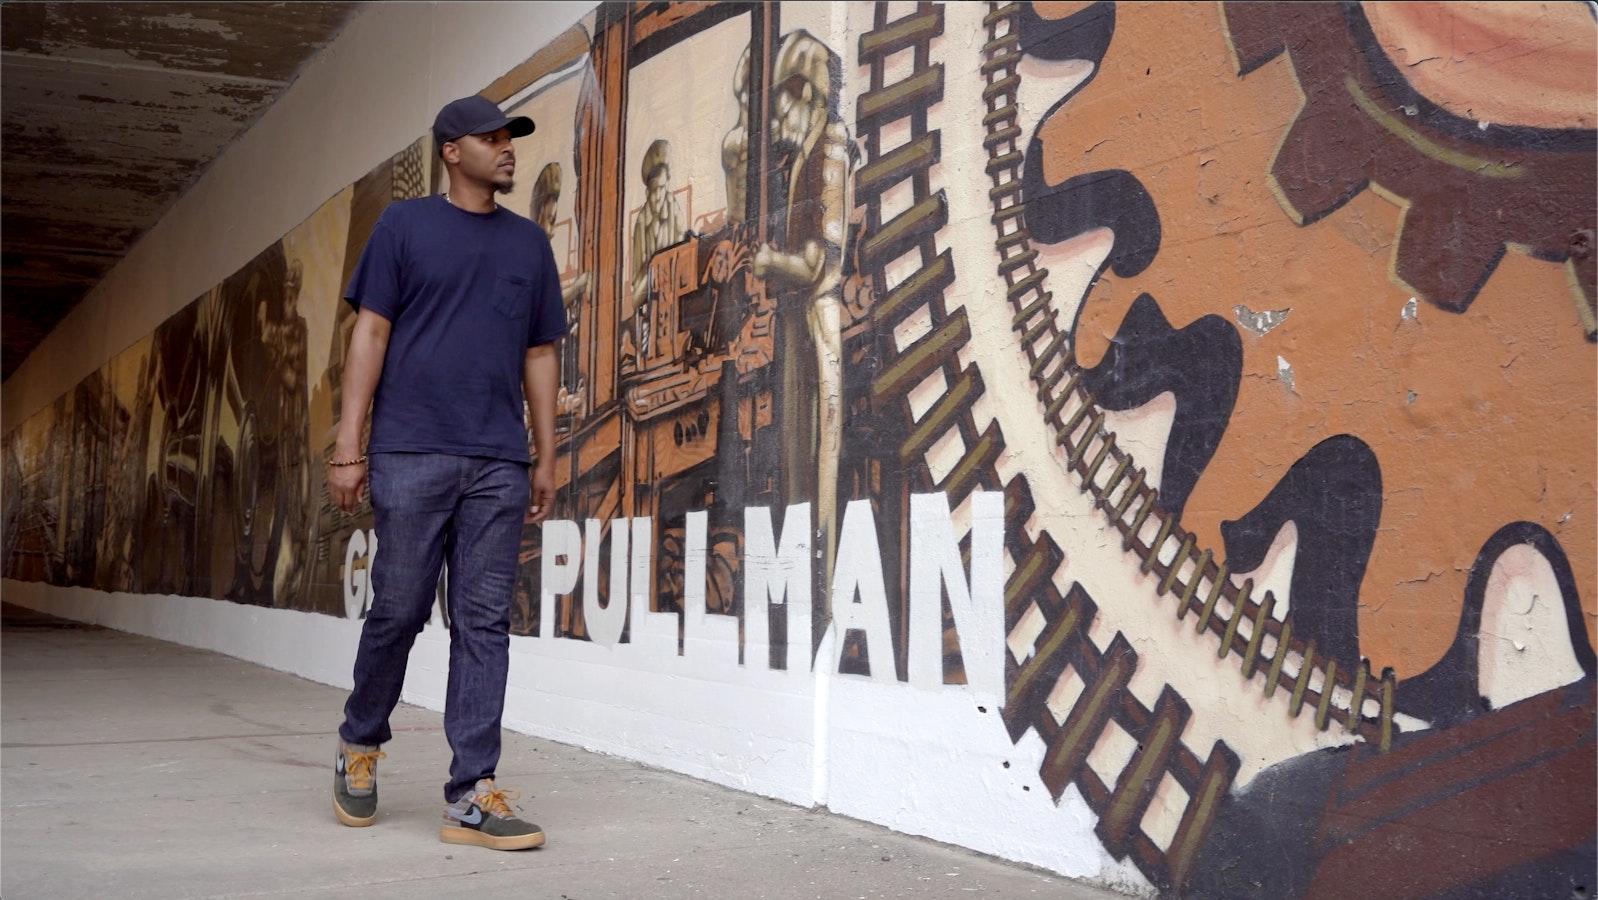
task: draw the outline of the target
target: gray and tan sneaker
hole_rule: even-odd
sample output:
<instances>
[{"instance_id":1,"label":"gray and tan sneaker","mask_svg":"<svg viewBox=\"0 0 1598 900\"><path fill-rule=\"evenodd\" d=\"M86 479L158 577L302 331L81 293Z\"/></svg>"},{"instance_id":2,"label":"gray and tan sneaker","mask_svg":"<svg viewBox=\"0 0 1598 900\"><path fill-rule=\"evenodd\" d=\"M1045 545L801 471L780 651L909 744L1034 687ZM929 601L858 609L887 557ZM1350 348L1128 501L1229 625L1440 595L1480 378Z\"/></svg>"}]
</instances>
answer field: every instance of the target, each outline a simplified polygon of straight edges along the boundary
<instances>
[{"instance_id":1,"label":"gray and tan sneaker","mask_svg":"<svg viewBox=\"0 0 1598 900\"><path fill-rule=\"evenodd\" d=\"M378 799L376 780L376 761L387 756L375 746L351 745L340 740L335 768L334 793L334 810L338 820L346 826L357 827L369 826L374 822Z\"/></svg>"},{"instance_id":2,"label":"gray and tan sneaker","mask_svg":"<svg viewBox=\"0 0 1598 900\"><path fill-rule=\"evenodd\" d=\"M545 835L539 826L517 818L508 803L519 796L515 791L496 789L492 779L480 779L473 791L444 807L444 822L439 836L446 843L475 845L498 850L515 850L535 848L545 844Z\"/></svg>"}]
</instances>

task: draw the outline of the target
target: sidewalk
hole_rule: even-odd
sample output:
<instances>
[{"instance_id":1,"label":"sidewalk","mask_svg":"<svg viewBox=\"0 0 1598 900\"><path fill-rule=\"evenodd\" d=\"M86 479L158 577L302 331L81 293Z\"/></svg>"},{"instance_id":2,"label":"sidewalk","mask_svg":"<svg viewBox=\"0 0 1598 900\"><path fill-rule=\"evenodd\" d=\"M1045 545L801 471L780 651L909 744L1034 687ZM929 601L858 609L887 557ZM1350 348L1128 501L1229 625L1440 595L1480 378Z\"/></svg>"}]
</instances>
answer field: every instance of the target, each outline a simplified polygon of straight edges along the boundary
<instances>
[{"instance_id":1,"label":"sidewalk","mask_svg":"<svg viewBox=\"0 0 1598 900\"><path fill-rule=\"evenodd\" d=\"M595 898L810 898L1035 897L1100 900L1121 896L1048 874L821 811L807 810L575 748L507 732L499 782L522 792L520 808L550 834L546 848L514 854L443 844L437 835L448 754L439 714L403 704L393 716L395 736L379 766L382 804L375 826L354 830L337 824L330 806L333 733L346 692L221 655L49 617L7 605L0 635L0 892L9 900L45 898L383 897L387 900L462 895L588 900Z\"/></svg>"}]
</instances>

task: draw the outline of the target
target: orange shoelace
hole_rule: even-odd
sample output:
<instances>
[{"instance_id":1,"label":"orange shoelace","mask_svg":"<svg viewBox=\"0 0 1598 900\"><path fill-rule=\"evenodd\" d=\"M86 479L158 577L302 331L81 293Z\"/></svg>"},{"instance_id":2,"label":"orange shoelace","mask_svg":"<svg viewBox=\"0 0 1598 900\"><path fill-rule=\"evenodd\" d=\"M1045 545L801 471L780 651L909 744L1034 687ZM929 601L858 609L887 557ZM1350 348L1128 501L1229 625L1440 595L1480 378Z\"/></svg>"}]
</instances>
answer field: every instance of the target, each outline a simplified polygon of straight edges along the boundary
<instances>
[{"instance_id":1,"label":"orange shoelace","mask_svg":"<svg viewBox=\"0 0 1598 900\"><path fill-rule=\"evenodd\" d=\"M346 773L351 789L357 790L371 788L375 777L375 766L378 759L386 758L386 754L380 751L364 752L346 748L344 752L346 763Z\"/></svg>"},{"instance_id":2,"label":"orange shoelace","mask_svg":"<svg viewBox=\"0 0 1598 900\"><path fill-rule=\"evenodd\" d=\"M518 799L520 794L514 790L500 789L492 787L493 781L489 781L491 788L488 792L480 792L475 795L474 800L486 813L504 818L513 818L514 814L509 805L508 801Z\"/></svg>"}]
</instances>

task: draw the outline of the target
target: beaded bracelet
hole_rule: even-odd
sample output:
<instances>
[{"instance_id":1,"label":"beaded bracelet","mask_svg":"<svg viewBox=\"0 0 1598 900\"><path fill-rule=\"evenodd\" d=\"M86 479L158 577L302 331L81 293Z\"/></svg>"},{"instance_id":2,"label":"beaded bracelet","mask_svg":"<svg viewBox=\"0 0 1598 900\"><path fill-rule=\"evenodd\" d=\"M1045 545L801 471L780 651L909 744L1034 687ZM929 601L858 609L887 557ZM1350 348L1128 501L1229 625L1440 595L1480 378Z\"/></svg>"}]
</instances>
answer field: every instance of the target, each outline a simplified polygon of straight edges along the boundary
<instances>
[{"instance_id":1,"label":"beaded bracelet","mask_svg":"<svg viewBox=\"0 0 1598 900\"><path fill-rule=\"evenodd\" d=\"M342 467L362 464L366 462L368 457L364 454L354 459L341 461L329 459L325 463L331 467Z\"/></svg>"}]
</instances>

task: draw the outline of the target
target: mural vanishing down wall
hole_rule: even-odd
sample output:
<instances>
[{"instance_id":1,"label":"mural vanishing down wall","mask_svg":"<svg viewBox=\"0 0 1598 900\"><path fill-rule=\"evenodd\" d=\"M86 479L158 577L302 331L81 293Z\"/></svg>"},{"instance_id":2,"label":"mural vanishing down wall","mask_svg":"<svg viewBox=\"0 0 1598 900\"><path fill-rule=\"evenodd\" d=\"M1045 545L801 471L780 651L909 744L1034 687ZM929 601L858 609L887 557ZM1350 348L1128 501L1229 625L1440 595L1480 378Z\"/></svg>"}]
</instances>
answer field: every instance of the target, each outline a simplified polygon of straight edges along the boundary
<instances>
[{"instance_id":1,"label":"mural vanishing down wall","mask_svg":"<svg viewBox=\"0 0 1598 900\"><path fill-rule=\"evenodd\" d=\"M1104 850L1170 896L1582 897L1598 888L1594 664L1598 399L1594 249L1598 30L1590 3L1118 3L850 4L847 38L834 30L832 4L607 3L484 92L539 125L516 145L523 178L500 202L542 224L556 249L571 335L562 347L557 514L524 534L513 632L692 655L703 638L730 641L743 667L832 673L991 696L1011 742L1042 740L1039 804L1079 794ZM179 594L358 618L371 600L367 571L382 557L368 508L348 517L328 502L320 463L332 444L351 315L338 296L383 206L443 189L436 153L426 138L401 151L5 438L4 576L116 592Z\"/></svg>"}]
</instances>

